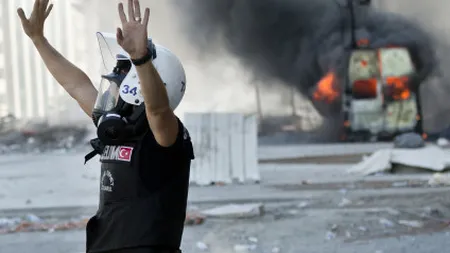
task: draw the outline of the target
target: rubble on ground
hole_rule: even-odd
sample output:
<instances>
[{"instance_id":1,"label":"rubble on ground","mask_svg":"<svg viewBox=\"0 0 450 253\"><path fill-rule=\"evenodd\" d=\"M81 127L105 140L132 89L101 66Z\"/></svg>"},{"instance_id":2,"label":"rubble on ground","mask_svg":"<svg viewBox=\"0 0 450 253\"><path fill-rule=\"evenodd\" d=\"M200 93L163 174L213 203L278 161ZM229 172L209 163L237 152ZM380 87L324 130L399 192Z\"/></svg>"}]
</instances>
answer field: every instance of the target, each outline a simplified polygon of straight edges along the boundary
<instances>
[{"instance_id":1,"label":"rubble on ground","mask_svg":"<svg viewBox=\"0 0 450 253\"><path fill-rule=\"evenodd\" d=\"M400 135L399 135L394 138L394 147L397 148L420 148L425 147L425 142L423 138L419 134L415 133L405 133Z\"/></svg>"},{"instance_id":2,"label":"rubble on ground","mask_svg":"<svg viewBox=\"0 0 450 253\"><path fill-rule=\"evenodd\" d=\"M88 128L83 126L63 125L56 126L43 122L22 122L10 116L0 119L0 154L21 153L37 153L54 150L65 150L73 148L79 145L87 145L86 138L88 132Z\"/></svg>"},{"instance_id":3,"label":"rubble on ground","mask_svg":"<svg viewBox=\"0 0 450 253\"><path fill-rule=\"evenodd\" d=\"M450 186L450 175L446 174L439 173L435 173L429 180L428 183L429 185L434 187L439 186Z\"/></svg>"},{"instance_id":4,"label":"rubble on ground","mask_svg":"<svg viewBox=\"0 0 450 253\"><path fill-rule=\"evenodd\" d=\"M45 231L50 232L71 230L84 229L86 226L88 219L86 218L73 219L69 221L64 221L48 220L42 219L32 214L29 214L24 217L8 218L0 218L0 234L5 234L25 232L41 232Z\"/></svg>"},{"instance_id":5,"label":"rubble on ground","mask_svg":"<svg viewBox=\"0 0 450 253\"><path fill-rule=\"evenodd\" d=\"M63 220L47 218L42 218L37 216L33 214L28 214L23 217L0 217L0 235L5 234L17 233L36 232L50 232L85 229L89 218L84 217L78 218L74 218L67 220ZM202 214L192 213L188 212L186 215L185 226L194 225L198 225L203 224L205 218Z\"/></svg>"},{"instance_id":6,"label":"rubble on ground","mask_svg":"<svg viewBox=\"0 0 450 253\"><path fill-rule=\"evenodd\" d=\"M351 167L348 171L350 173L354 173L366 175L371 175L384 172L392 172L397 169L406 170L416 170L434 172L434 173L447 171L450 167L450 150L444 149L436 145L431 144L424 147L412 149L410 148L404 148L382 149L375 152L370 156L365 158L359 163Z\"/></svg>"},{"instance_id":7,"label":"rubble on ground","mask_svg":"<svg viewBox=\"0 0 450 253\"><path fill-rule=\"evenodd\" d=\"M262 216L264 212L264 205L260 203L254 204L232 204L221 206L214 208L202 211L202 214L210 217L225 218L246 218Z\"/></svg>"}]
</instances>

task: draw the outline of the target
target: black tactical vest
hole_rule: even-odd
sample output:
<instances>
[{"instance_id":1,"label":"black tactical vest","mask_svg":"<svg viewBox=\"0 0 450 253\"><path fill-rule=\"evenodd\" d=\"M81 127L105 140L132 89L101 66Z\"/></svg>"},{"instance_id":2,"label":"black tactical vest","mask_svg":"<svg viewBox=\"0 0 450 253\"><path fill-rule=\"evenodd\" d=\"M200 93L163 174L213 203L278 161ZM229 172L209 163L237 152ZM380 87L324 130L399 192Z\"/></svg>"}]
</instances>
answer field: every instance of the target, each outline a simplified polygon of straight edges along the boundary
<instances>
[{"instance_id":1,"label":"black tactical vest","mask_svg":"<svg viewBox=\"0 0 450 253\"><path fill-rule=\"evenodd\" d=\"M89 221L87 225L87 252L92 253L138 247L154 247L169 250L178 250L180 246L186 213L189 179L190 162L194 158L192 144L188 132L180 123L180 134L174 148L165 149L157 145L152 133L148 133L138 141L131 141L119 146L105 146L101 155L100 201L97 213Z\"/></svg>"}]
</instances>

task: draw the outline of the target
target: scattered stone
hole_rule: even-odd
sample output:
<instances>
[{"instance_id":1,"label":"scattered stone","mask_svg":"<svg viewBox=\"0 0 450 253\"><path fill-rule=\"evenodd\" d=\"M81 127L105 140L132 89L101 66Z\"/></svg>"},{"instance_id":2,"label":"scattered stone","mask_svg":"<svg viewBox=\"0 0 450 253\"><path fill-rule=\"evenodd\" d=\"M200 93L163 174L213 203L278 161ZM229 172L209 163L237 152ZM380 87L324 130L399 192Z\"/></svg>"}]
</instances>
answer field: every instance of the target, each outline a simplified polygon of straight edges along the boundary
<instances>
[{"instance_id":1,"label":"scattered stone","mask_svg":"<svg viewBox=\"0 0 450 253\"><path fill-rule=\"evenodd\" d=\"M395 224L391 221L385 218L380 218L379 221L379 223L387 227L393 227L394 225Z\"/></svg>"},{"instance_id":2,"label":"scattered stone","mask_svg":"<svg viewBox=\"0 0 450 253\"><path fill-rule=\"evenodd\" d=\"M41 219L37 216L33 214L27 214L25 218L25 220L33 223L37 223L41 222Z\"/></svg>"},{"instance_id":3,"label":"scattered stone","mask_svg":"<svg viewBox=\"0 0 450 253\"><path fill-rule=\"evenodd\" d=\"M345 235L347 238L351 238L352 236L351 232L350 231L346 231L345 234Z\"/></svg>"},{"instance_id":4,"label":"scattered stone","mask_svg":"<svg viewBox=\"0 0 450 253\"><path fill-rule=\"evenodd\" d=\"M248 237L248 241L249 241L253 243L257 243L258 242L258 238L254 237Z\"/></svg>"},{"instance_id":5,"label":"scattered stone","mask_svg":"<svg viewBox=\"0 0 450 253\"><path fill-rule=\"evenodd\" d=\"M400 215L400 212L398 210L391 208L387 208L386 211L388 213L391 215L396 215L394 216Z\"/></svg>"},{"instance_id":6,"label":"scattered stone","mask_svg":"<svg viewBox=\"0 0 450 253\"><path fill-rule=\"evenodd\" d=\"M333 224L331 228L331 229L332 232L336 232L338 229L338 225L337 224Z\"/></svg>"},{"instance_id":7,"label":"scattered stone","mask_svg":"<svg viewBox=\"0 0 450 253\"><path fill-rule=\"evenodd\" d=\"M205 219L205 217L197 212L187 212L185 221L185 225L199 225L204 223Z\"/></svg>"},{"instance_id":8,"label":"scattered stone","mask_svg":"<svg viewBox=\"0 0 450 253\"><path fill-rule=\"evenodd\" d=\"M420 148L425 146L425 142L421 135L420 135L416 133L405 133L395 137L394 142L394 147L397 148L406 148L413 149Z\"/></svg>"},{"instance_id":9,"label":"scattered stone","mask_svg":"<svg viewBox=\"0 0 450 253\"><path fill-rule=\"evenodd\" d=\"M340 189L339 191L342 195L346 195L348 191L347 189Z\"/></svg>"},{"instance_id":10,"label":"scattered stone","mask_svg":"<svg viewBox=\"0 0 450 253\"><path fill-rule=\"evenodd\" d=\"M442 215L442 214L439 209L430 207L425 207L424 212L421 216L424 217L430 216L435 217L441 217Z\"/></svg>"},{"instance_id":11,"label":"scattered stone","mask_svg":"<svg viewBox=\"0 0 450 253\"><path fill-rule=\"evenodd\" d=\"M271 251L273 253L279 253L280 252L280 248L276 247L273 247Z\"/></svg>"},{"instance_id":12,"label":"scattered stone","mask_svg":"<svg viewBox=\"0 0 450 253\"><path fill-rule=\"evenodd\" d=\"M251 245L237 244L239 245L234 245L234 251L237 252L249 252L254 250L258 247L255 245Z\"/></svg>"},{"instance_id":13,"label":"scattered stone","mask_svg":"<svg viewBox=\"0 0 450 253\"><path fill-rule=\"evenodd\" d=\"M450 186L450 177L448 174L436 173L429 179L428 183L429 185L434 187L439 186Z\"/></svg>"},{"instance_id":14,"label":"scattered stone","mask_svg":"<svg viewBox=\"0 0 450 253\"><path fill-rule=\"evenodd\" d=\"M206 243L202 242L200 242L200 241L196 243L196 247L201 250L204 251L208 250L209 247L208 246Z\"/></svg>"},{"instance_id":15,"label":"scattered stone","mask_svg":"<svg viewBox=\"0 0 450 253\"><path fill-rule=\"evenodd\" d=\"M288 210L288 213L291 215L295 215L299 213L299 211L294 209L290 209L292 210Z\"/></svg>"},{"instance_id":16,"label":"scattered stone","mask_svg":"<svg viewBox=\"0 0 450 253\"><path fill-rule=\"evenodd\" d=\"M398 223L402 225L409 226L407 227L419 228L423 227L423 222L419 221L411 220L399 220Z\"/></svg>"},{"instance_id":17,"label":"scattered stone","mask_svg":"<svg viewBox=\"0 0 450 253\"><path fill-rule=\"evenodd\" d=\"M331 231L327 231L326 236L325 234L325 239L327 240L331 240L336 238L337 235L335 235L337 234Z\"/></svg>"},{"instance_id":18,"label":"scattered stone","mask_svg":"<svg viewBox=\"0 0 450 253\"><path fill-rule=\"evenodd\" d=\"M264 212L264 206L261 202L256 204L231 204L218 207L202 211L202 214L212 217L225 218L246 218L253 217L262 216Z\"/></svg>"},{"instance_id":19,"label":"scattered stone","mask_svg":"<svg viewBox=\"0 0 450 253\"><path fill-rule=\"evenodd\" d=\"M392 187L404 187L408 186L408 182L406 181L402 181L404 182L396 182L392 183Z\"/></svg>"},{"instance_id":20,"label":"scattered stone","mask_svg":"<svg viewBox=\"0 0 450 253\"><path fill-rule=\"evenodd\" d=\"M310 205L309 204L307 201L303 201L299 203L298 206L300 208L304 208Z\"/></svg>"},{"instance_id":21,"label":"scattered stone","mask_svg":"<svg viewBox=\"0 0 450 253\"><path fill-rule=\"evenodd\" d=\"M0 234L7 234L23 232L41 232L48 231L46 232L62 231L84 229L88 221L88 219L75 220L67 222L62 222L56 223L46 222L40 219L36 221L36 217L32 216L29 216L24 219L14 218L9 221L6 226L0 226ZM31 217L37 222L31 222L26 219Z\"/></svg>"},{"instance_id":22,"label":"scattered stone","mask_svg":"<svg viewBox=\"0 0 450 253\"><path fill-rule=\"evenodd\" d=\"M349 200L350 199L345 198L344 197L338 205L339 207L343 207L351 204L353 202Z\"/></svg>"},{"instance_id":23,"label":"scattered stone","mask_svg":"<svg viewBox=\"0 0 450 253\"><path fill-rule=\"evenodd\" d=\"M358 229L359 230L363 232L366 232L367 230L367 228L363 226L359 226Z\"/></svg>"},{"instance_id":24,"label":"scattered stone","mask_svg":"<svg viewBox=\"0 0 450 253\"><path fill-rule=\"evenodd\" d=\"M449 140L448 140L445 138L439 138L436 143L438 146L443 147L448 146L450 144Z\"/></svg>"}]
</instances>

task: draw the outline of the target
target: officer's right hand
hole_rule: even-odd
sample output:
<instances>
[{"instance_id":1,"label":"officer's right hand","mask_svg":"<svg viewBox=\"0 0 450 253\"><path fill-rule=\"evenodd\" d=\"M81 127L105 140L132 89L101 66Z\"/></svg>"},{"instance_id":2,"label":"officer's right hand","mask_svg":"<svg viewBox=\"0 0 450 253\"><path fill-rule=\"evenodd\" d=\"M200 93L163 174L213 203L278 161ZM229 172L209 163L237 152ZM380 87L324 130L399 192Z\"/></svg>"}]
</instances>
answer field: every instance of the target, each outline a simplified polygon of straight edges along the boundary
<instances>
[{"instance_id":1,"label":"officer's right hand","mask_svg":"<svg viewBox=\"0 0 450 253\"><path fill-rule=\"evenodd\" d=\"M29 18L26 17L24 12L22 8L17 9L18 15L21 20L24 31L27 35L29 37L33 40L45 37L44 36L44 25L45 21L49 15L53 7L53 3L49 5L49 0L35 0L33 10Z\"/></svg>"}]
</instances>

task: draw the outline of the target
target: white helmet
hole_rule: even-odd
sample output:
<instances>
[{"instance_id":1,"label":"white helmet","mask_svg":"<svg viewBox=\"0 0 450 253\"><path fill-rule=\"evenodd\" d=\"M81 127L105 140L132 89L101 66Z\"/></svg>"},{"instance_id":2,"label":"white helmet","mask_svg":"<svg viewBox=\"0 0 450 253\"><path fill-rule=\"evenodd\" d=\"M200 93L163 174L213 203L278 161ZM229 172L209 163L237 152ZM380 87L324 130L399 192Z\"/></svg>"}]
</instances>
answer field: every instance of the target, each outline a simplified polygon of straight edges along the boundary
<instances>
[{"instance_id":1,"label":"white helmet","mask_svg":"<svg viewBox=\"0 0 450 253\"><path fill-rule=\"evenodd\" d=\"M168 49L160 45L154 44L156 56L152 61L166 87L167 93L169 98L170 106L173 111L179 105L185 93L186 85L186 77L184 69L179 59ZM104 77L101 83L98 91L99 93L95 107L97 110L108 111L115 107L119 96L126 103L137 106L141 105L144 101L141 91L140 82L135 67L132 63L130 68L120 83L116 83L116 87L111 87L111 81ZM110 72L116 67L116 63L120 60L130 60L130 56L117 44L116 34L99 32L98 31L97 35L104 66L106 71ZM151 43L150 38L148 43Z\"/></svg>"}]
</instances>

